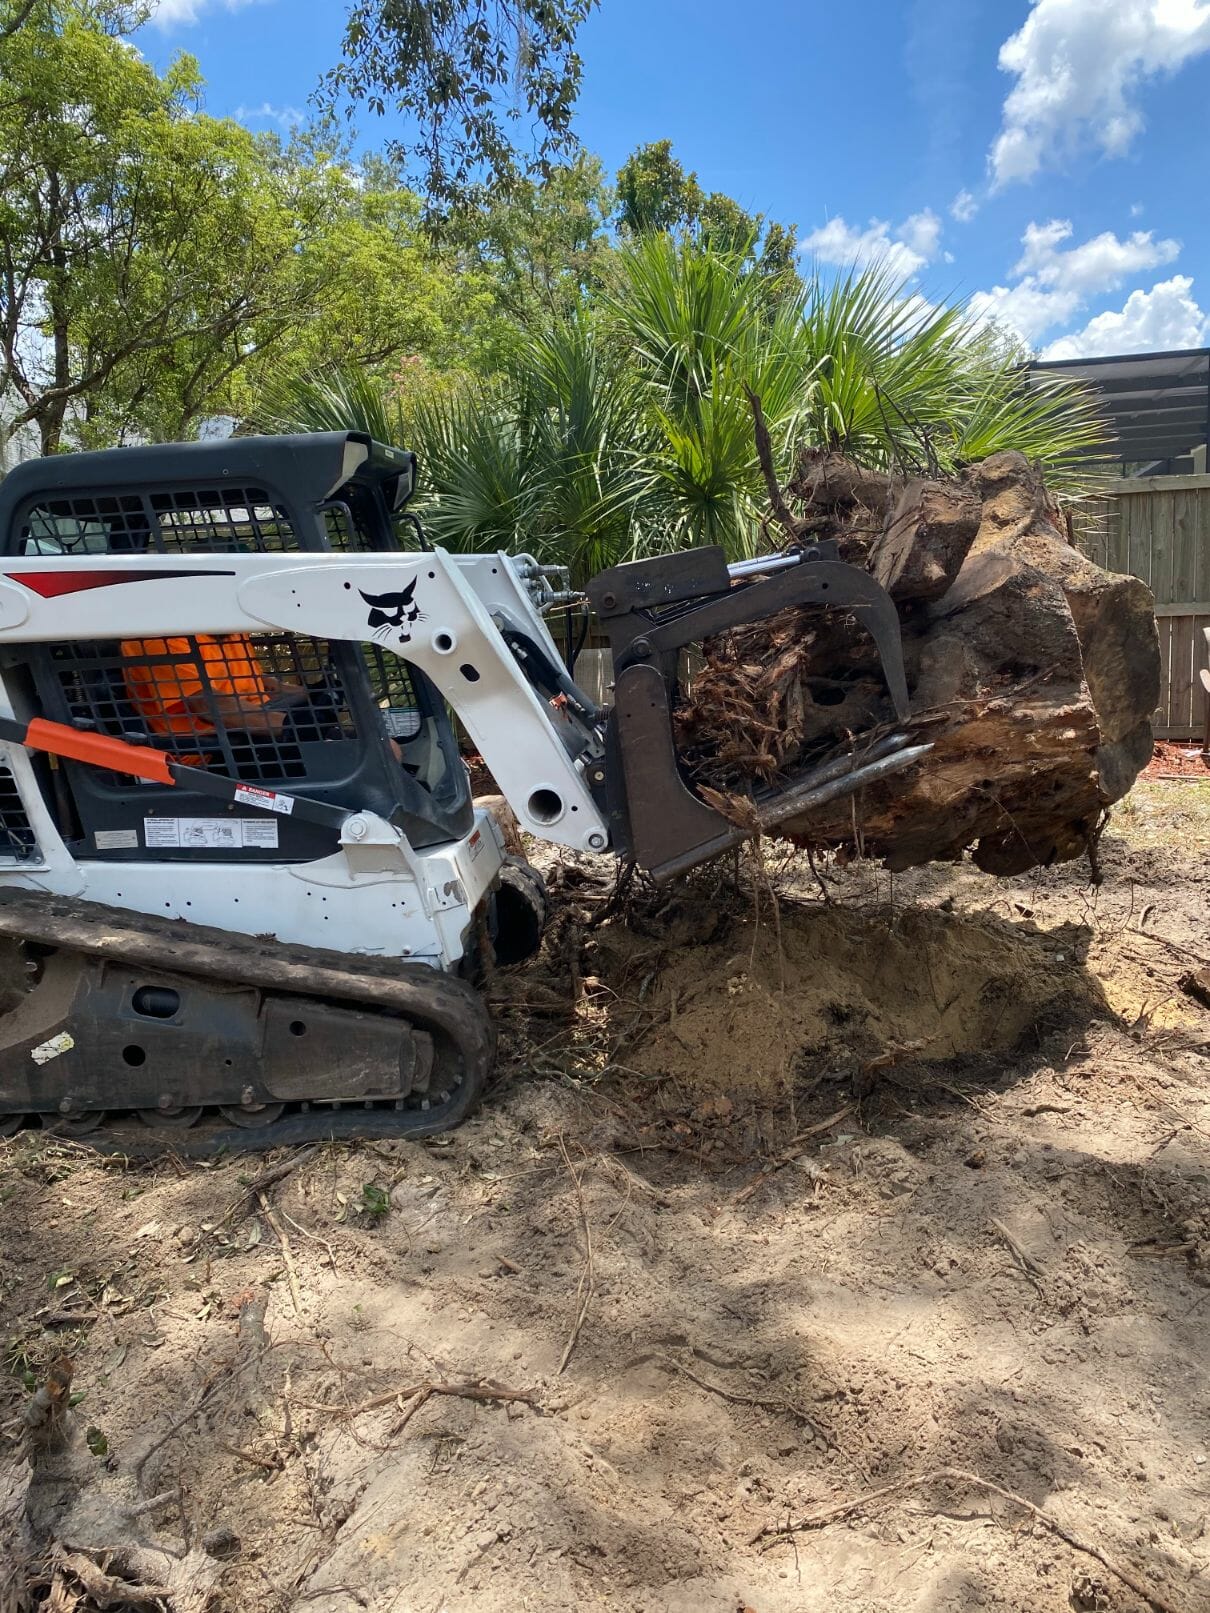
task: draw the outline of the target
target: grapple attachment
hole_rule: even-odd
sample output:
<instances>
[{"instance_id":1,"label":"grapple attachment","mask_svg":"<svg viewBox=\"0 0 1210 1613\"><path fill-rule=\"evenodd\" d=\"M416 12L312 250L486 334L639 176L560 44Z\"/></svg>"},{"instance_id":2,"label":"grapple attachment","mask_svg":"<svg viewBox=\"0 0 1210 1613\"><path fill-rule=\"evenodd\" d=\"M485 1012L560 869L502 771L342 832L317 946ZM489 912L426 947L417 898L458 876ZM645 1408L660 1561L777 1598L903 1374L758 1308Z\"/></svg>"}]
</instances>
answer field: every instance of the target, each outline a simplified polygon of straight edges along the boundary
<instances>
[{"instance_id":1,"label":"grapple attachment","mask_svg":"<svg viewBox=\"0 0 1210 1613\"><path fill-rule=\"evenodd\" d=\"M616 693L606 738L606 762L592 779L604 790L614 847L662 881L740 843L754 831L767 829L914 764L930 747L911 744L906 733L886 734L841 758L834 758L753 796L750 821L740 826L695 795L684 780L677 756L672 713L683 650L719 633L797 605L816 605L853 614L874 639L896 717L907 720L909 704L898 616L892 598L868 572L839 559L835 543L821 542L796 551L728 566L721 547L701 548L622 565L602 573L589 584L588 597L610 640Z\"/></svg>"}]
</instances>

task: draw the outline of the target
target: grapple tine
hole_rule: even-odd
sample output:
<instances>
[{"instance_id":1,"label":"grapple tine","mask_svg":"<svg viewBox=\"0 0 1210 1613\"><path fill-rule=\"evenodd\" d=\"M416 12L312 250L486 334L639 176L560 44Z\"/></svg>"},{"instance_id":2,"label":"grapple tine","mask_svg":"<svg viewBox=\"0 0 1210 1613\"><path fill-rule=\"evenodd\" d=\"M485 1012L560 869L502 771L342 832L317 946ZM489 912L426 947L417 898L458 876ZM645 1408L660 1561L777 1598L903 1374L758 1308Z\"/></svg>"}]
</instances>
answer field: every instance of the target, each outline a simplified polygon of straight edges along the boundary
<instances>
[{"instance_id":1,"label":"grapple tine","mask_svg":"<svg viewBox=\"0 0 1210 1613\"><path fill-rule=\"evenodd\" d=\"M907 721L910 709L898 614L890 595L869 573L840 559L835 543L819 543L801 551L728 566L721 547L698 549L615 567L590 582L588 595L609 635L614 664L616 697L607 735L607 802L614 844L658 880L667 879L738 843L749 833L693 794L681 774L672 729L672 707L680 650L729 629L768 617L789 606L811 604L853 613L872 638L878 651L891 702L900 721ZM894 733L815 768L784 791L754 800L755 825L768 828L913 765L931 746L912 746L908 734Z\"/></svg>"}]
</instances>

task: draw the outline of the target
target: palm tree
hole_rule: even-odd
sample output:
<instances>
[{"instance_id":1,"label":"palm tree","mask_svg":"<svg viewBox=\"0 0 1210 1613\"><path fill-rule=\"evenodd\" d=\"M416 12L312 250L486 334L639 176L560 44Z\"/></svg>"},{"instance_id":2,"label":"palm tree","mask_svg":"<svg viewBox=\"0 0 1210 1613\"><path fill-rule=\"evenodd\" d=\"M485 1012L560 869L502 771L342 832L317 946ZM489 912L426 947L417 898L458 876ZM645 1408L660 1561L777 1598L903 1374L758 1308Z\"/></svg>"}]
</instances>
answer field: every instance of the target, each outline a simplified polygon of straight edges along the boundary
<instances>
[{"instance_id":1,"label":"palm tree","mask_svg":"<svg viewBox=\"0 0 1210 1613\"><path fill-rule=\"evenodd\" d=\"M417 449L422 461L421 511L436 541L452 549L512 548L569 565L581 580L610 563L691 544L717 541L735 558L763 549L767 496L755 449L750 393L759 398L770 433L775 469L784 483L804 445L829 447L872 466L947 474L998 449L1017 448L1043 463L1052 485L1073 492L1090 480L1080 456L1107 438L1091 394L1072 383L1027 381L1018 357L958 309L930 306L878 268L856 271L787 292L752 270L741 253L651 234L617 249L609 291L569 315L554 315L506 360L502 373L406 398L374 379L337 370L322 378L284 383L265 400L260 421L274 429L358 428Z\"/></svg>"}]
</instances>

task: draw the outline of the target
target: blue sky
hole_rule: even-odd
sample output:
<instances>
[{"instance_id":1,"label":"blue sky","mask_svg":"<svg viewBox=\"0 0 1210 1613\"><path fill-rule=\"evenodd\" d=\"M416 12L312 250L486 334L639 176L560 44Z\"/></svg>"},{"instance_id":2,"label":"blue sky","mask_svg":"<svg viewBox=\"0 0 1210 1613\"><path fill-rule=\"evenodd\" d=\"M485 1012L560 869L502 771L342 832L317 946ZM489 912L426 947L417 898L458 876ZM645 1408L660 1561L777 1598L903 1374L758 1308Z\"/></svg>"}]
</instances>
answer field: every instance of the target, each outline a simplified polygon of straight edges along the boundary
<instances>
[{"instance_id":1,"label":"blue sky","mask_svg":"<svg viewBox=\"0 0 1210 1613\"><path fill-rule=\"evenodd\" d=\"M747 207L797 226L808 257L828 264L883 257L926 299L969 298L975 312L1000 319L1048 357L1193 346L1210 340L1210 225L1203 199L1210 165L1210 0L746 0L604 0L581 34L584 83L578 118L579 136L613 170L637 144L666 137L706 188L727 191ZM195 53L208 81L208 110L263 128L303 110L323 70L337 59L345 7L341 0L163 0L138 44L160 68L180 49ZM359 131L367 148L381 141L393 126L366 117Z\"/></svg>"}]
</instances>

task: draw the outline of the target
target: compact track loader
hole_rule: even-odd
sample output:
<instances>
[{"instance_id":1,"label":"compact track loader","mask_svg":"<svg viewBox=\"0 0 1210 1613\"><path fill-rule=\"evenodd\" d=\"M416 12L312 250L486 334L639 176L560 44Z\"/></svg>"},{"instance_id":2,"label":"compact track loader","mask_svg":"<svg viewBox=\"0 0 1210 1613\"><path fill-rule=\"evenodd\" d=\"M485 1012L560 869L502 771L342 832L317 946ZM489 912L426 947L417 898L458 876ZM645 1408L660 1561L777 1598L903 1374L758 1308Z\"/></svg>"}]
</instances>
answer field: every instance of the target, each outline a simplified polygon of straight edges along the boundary
<instances>
[{"instance_id":1,"label":"compact track loader","mask_svg":"<svg viewBox=\"0 0 1210 1613\"><path fill-rule=\"evenodd\" d=\"M405 506L415 484L415 457L350 433L140 447L43 459L17 467L0 486L0 1132L35 1123L142 1153L168 1142L190 1153L265 1146L315 1137L426 1134L456 1125L474 1106L493 1062L494 1031L475 982L486 961L516 962L539 944L544 911L542 882L524 861L508 855L495 817L474 805L450 714L455 713L526 832L580 852L619 855L663 880L737 843L746 834L695 795L679 770L671 717L684 650L705 637L796 603L851 611L876 639L895 710L908 714L896 610L875 581L820 545L731 567L714 547L620 566L594 579L586 596L613 648L615 704L601 710L573 683L543 616L571 600L564 575L525 556L451 554L430 547ZM894 733L855 756L830 758L751 804L756 821L769 825L912 763L922 751Z\"/></svg>"}]
</instances>

